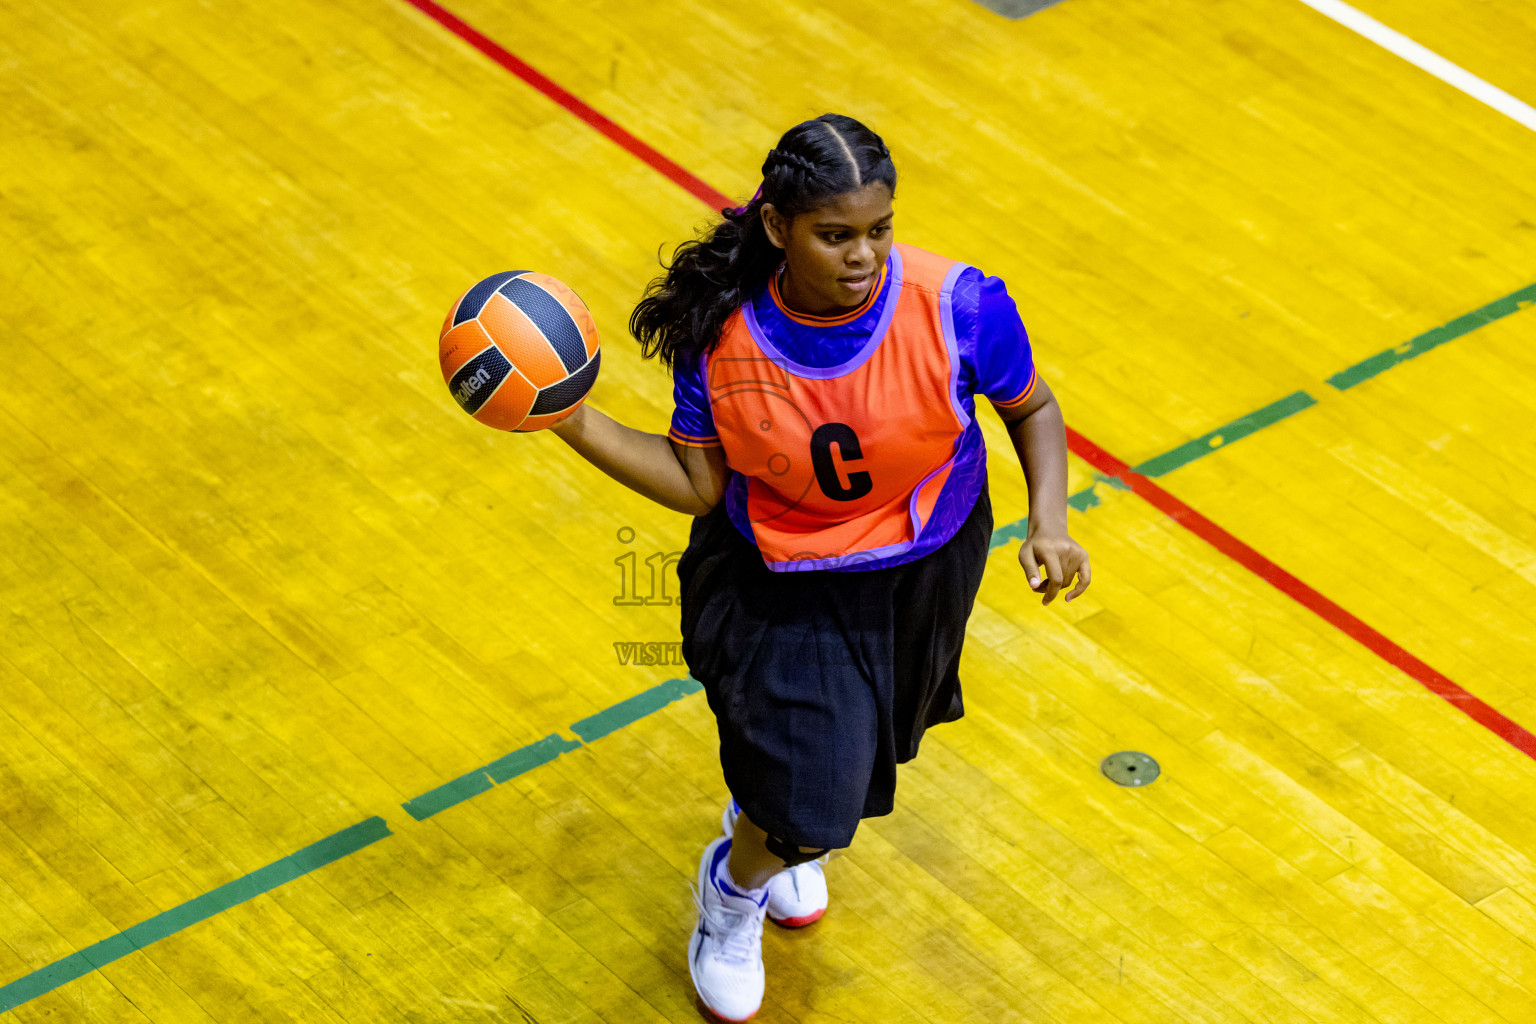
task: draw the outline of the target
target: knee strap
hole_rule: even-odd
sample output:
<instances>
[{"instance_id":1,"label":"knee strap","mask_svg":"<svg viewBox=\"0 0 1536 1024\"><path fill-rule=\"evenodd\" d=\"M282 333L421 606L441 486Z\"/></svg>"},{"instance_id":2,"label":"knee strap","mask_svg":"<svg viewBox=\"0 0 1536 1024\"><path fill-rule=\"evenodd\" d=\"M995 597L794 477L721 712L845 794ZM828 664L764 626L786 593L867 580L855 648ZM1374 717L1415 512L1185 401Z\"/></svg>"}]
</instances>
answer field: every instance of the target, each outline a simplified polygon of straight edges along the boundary
<instances>
[{"instance_id":1,"label":"knee strap","mask_svg":"<svg viewBox=\"0 0 1536 1024\"><path fill-rule=\"evenodd\" d=\"M830 849L822 849L807 851L801 849L798 845L789 843L772 835L767 835L765 845L769 852L782 859L787 869L816 859L828 853Z\"/></svg>"}]
</instances>

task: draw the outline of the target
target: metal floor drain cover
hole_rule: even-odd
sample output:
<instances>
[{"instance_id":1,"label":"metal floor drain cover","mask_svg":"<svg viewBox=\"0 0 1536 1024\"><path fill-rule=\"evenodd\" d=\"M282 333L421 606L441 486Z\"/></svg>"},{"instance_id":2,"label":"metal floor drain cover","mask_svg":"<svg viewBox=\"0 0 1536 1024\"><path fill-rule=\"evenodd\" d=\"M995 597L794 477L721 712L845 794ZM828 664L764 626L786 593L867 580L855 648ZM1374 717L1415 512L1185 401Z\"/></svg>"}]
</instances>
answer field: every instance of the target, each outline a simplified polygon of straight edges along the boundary
<instances>
[{"instance_id":1,"label":"metal floor drain cover","mask_svg":"<svg viewBox=\"0 0 1536 1024\"><path fill-rule=\"evenodd\" d=\"M1101 770L1104 775L1121 786L1143 786L1151 783L1160 776L1160 767L1157 762L1142 752L1126 751L1110 755L1101 764Z\"/></svg>"}]
</instances>

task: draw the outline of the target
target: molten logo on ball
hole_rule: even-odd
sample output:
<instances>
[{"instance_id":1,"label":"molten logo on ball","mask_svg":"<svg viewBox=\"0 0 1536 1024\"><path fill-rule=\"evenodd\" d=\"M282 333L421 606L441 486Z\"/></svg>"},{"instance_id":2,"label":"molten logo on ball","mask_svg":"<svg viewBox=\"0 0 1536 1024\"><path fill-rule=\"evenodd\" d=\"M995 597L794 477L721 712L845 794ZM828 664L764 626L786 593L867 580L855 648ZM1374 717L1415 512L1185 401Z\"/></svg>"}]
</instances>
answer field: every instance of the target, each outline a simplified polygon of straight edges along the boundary
<instances>
[{"instance_id":1,"label":"molten logo on ball","mask_svg":"<svg viewBox=\"0 0 1536 1024\"><path fill-rule=\"evenodd\" d=\"M470 398L491 380L490 375L483 367L478 370L454 392L454 396L461 406L467 406Z\"/></svg>"}]
</instances>

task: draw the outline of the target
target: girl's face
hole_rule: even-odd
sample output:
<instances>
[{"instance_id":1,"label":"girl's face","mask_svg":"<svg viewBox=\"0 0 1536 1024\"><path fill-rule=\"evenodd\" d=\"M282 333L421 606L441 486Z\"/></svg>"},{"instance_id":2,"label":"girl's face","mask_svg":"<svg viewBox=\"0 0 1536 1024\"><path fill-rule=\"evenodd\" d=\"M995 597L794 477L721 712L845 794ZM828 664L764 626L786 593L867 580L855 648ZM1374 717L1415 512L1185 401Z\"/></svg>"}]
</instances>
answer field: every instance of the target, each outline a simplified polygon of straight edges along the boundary
<instances>
[{"instance_id":1,"label":"girl's face","mask_svg":"<svg viewBox=\"0 0 1536 1024\"><path fill-rule=\"evenodd\" d=\"M769 241L785 251L786 268L779 295L793 310L815 316L831 315L857 306L867 299L887 260L892 242L892 192L883 182L878 182L838 196L819 207L787 219L769 203L760 208Z\"/></svg>"}]
</instances>

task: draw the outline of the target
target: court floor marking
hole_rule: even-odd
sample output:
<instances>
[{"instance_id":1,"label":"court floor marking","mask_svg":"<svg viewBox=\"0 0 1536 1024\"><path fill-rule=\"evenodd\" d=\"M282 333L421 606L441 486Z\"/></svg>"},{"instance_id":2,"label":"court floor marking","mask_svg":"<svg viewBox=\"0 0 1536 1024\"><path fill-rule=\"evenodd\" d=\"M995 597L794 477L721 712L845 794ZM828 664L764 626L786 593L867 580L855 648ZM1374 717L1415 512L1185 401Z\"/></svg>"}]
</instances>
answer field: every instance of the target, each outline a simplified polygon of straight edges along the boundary
<instances>
[{"instance_id":1,"label":"court floor marking","mask_svg":"<svg viewBox=\"0 0 1536 1024\"><path fill-rule=\"evenodd\" d=\"M1536 304L1536 284L1532 284L1401 344L1378 353L1328 378L1327 383L1341 391L1352 388L1399 364L1502 318Z\"/></svg>"},{"instance_id":2,"label":"court floor marking","mask_svg":"<svg viewBox=\"0 0 1536 1024\"><path fill-rule=\"evenodd\" d=\"M1153 482L1070 428L1066 428L1073 451L1101 472L1118 480L1160 511L1375 653L1529 757L1536 760L1536 737L1394 642Z\"/></svg>"},{"instance_id":3,"label":"court floor marking","mask_svg":"<svg viewBox=\"0 0 1536 1024\"><path fill-rule=\"evenodd\" d=\"M393 834L382 817L374 816L118 933L0 987L0 1014L5 1012L169 936L351 854Z\"/></svg>"},{"instance_id":4,"label":"court floor marking","mask_svg":"<svg viewBox=\"0 0 1536 1024\"><path fill-rule=\"evenodd\" d=\"M1300 0L1306 5L1530 129L1536 132L1536 109L1476 76L1411 39L1340 0Z\"/></svg>"},{"instance_id":5,"label":"court floor marking","mask_svg":"<svg viewBox=\"0 0 1536 1024\"><path fill-rule=\"evenodd\" d=\"M405 0L500 66L528 84L711 207L717 212L722 208L736 205L726 196L571 93L433 0Z\"/></svg>"}]
</instances>

